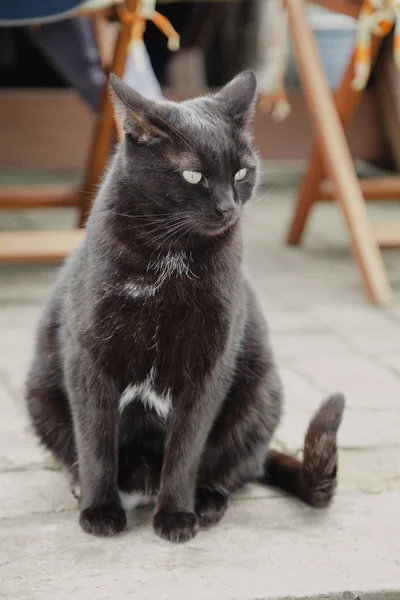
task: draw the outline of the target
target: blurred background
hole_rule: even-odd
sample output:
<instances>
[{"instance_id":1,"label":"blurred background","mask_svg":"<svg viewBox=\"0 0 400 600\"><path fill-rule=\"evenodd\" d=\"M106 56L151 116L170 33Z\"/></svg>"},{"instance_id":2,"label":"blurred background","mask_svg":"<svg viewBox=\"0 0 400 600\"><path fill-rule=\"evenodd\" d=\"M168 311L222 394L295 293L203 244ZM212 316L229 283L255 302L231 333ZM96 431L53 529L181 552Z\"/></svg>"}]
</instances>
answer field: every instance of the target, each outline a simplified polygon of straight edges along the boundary
<instances>
[{"instance_id":1,"label":"blurred background","mask_svg":"<svg viewBox=\"0 0 400 600\"><path fill-rule=\"evenodd\" d=\"M45 2L41 11L45 14L32 25L10 20L0 22L0 184L46 181L79 182L84 179L96 110L100 105L101 92L105 79L96 42L94 20L91 16L63 18L56 14L47 15ZM268 50L266 46L268 11L268 0L186 1L157 3L157 9L168 18L181 37L181 51L175 54L168 50L165 37L150 20L143 38L150 60L145 73L136 73L133 59L128 58L125 79L145 95L158 94L158 84L166 97L182 99L222 85L241 69L252 68L261 72ZM258 111L255 130L257 143L264 161L281 162L291 166L294 174L303 168L312 144L312 133L309 118L292 54L290 54L285 79L292 111L284 123L275 123L268 112ZM398 126L388 132L376 85L370 85L349 131L349 143L355 158L364 160L373 165L390 169L397 166L397 157L391 146L391 138L399 136ZM335 88L352 53L356 20L310 4L308 10L330 86ZM2 213L1 227L12 226L14 216ZM110 30L119 26L112 17L107 17ZM79 11L82 6L70 6L71 11ZM42 211L39 219L46 218Z\"/></svg>"},{"instance_id":2,"label":"blurred background","mask_svg":"<svg viewBox=\"0 0 400 600\"><path fill-rule=\"evenodd\" d=\"M118 588L121 597L161 598L214 600L228 598L399 598L400 412L400 178L400 74L400 56L393 51L394 0L382 0L390 23L379 26L380 18L357 19L360 8L368 5L360 0L286 0L290 21L280 0L206 0L202 1L102 0L18 0L0 3L0 526L6 534L0 545L0 598L40 600L74 598L109 600ZM77 508L64 477L36 443L25 416L24 382L33 355L36 325L58 275L61 262L83 236L86 216L119 137L106 89L108 70L114 71L144 96L182 100L220 87L242 69L256 71L260 96L253 125L254 140L261 159L261 185L244 214L245 265L268 318L274 350L286 393L286 411L273 445L293 453L301 452L304 431L315 408L326 394L342 390L348 399L340 436L340 484L337 500L329 512L315 516L308 508L267 489L249 487L236 497L221 526L198 536L194 544L170 551L152 536L150 513L133 515L133 530L112 544L78 533ZM372 38L372 30L386 35ZM336 93L338 113L331 98ZM315 152L316 135L321 152Z\"/></svg>"}]
</instances>

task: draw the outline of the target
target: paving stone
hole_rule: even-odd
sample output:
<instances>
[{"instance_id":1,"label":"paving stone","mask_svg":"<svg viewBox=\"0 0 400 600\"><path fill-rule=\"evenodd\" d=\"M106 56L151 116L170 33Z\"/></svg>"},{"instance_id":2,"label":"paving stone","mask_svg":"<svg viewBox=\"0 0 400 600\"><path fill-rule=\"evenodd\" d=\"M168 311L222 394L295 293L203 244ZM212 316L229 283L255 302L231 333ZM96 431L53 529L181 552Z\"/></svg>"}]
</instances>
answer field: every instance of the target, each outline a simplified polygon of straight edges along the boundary
<instances>
[{"instance_id":1,"label":"paving stone","mask_svg":"<svg viewBox=\"0 0 400 600\"><path fill-rule=\"evenodd\" d=\"M23 471L7 472L0 473L1 504L0 509L0 519L40 513L58 512L66 510L74 510L77 514L77 502L73 497L69 489L67 481L61 472L58 472L36 468Z\"/></svg>"},{"instance_id":2,"label":"paving stone","mask_svg":"<svg viewBox=\"0 0 400 600\"><path fill-rule=\"evenodd\" d=\"M323 399L325 393L315 385L311 385L308 381L289 368L281 366L279 370L282 381L284 390L284 401L285 413L296 413L303 410L308 411L314 411Z\"/></svg>"},{"instance_id":3,"label":"paving stone","mask_svg":"<svg viewBox=\"0 0 400 600\"><path fill-rule=\"evenodd\" d=\"M330 392L341 391L346 395L348 406L353 407L374 409L377 411L389 408L399 408L400 398L400 377L391 370L379 364L374 359L363 357L355 352L332 356L325 354L318 356L303 357L293 360L291 364L292 368L307 377L314 384Z\"/></svg>"},{"instance_id":4,"label":"paving stone","mask_svg":"<svg viewBox=\"0 0 400 600\"><path fill-rule=\"evenodd\" d=\"M400 411L390 410L376 412L372 410L362 410L347 408L345 412L343 420L338 436L340 446L347 448L358 448L391 447L393 452L400 458L399 434L400 428ZM304 412L292 413L287 411L276 434L291 450L302 449L304 437L311 415Z\"/></svg>"},{"instance_id":5,"label":"paving stone","mask_svg":"<svg viewBox=\"0 0 400 600\"><path fill-rule=\"evenodd\" d=\"M339 337L333 334L301 332L299 333L285 333L273 334L271 338L274 351L278 360L296 359L299 356L328 356L340 356L349 352L348 346L341 341Z\"/></svg>"},{"instance_id":6,"label":"paving stone","mask_svg":"<svg viewBox=\"0 0 400 600\"><path fill-rule=\"evenodd\" d=\"M59 268L59 264L55 265L18 265L14 266L4 265L0 265L0 275L1 279L0 292L0 302L3 304L7 302L17 303L24 306L28 303L41 303L46 299L56 279Z\"/></svg>"},{"instance_id":7,"label":"paving stone","mask_svg":"<svg viewBox=\"0 0 400 600\"><path fill-rule=\"evenodd\" d=\"M3 433L17 431L23 431L27 424L27 420L25 408L20 400L17 400L11 393L2 380L0 375L0 435Z\"/></svg>"},{"instance_id":8,"label":"paving stone","mask_svg":"<svg viewBox=\"0 0 400 600\"><path fill-rule=\"evenodd\" d=\"M354 348L360 350L363 354L367 354L373 356L378 356L383 352L387 352L400 350L400 325L392 318L388 312L375 310L377 308L370 306L362 306L355 310L353 306L341 307L335 307L331 306L315 309L316 317L323 322L328 324L345 340Z\"/></svg>"},{"instance_id":9,"label":"paving stone","mask_svg":"<svg viewBox=\"0 0 400 600\"><path fill-rule=\"evenodd\" d=\"M151 528L151 511L137 510L126 534L110 540L90 537L79 530L75 512L66 512L2 519L3 556L0 568L2 599L57 600L109 600L116 598L195 600L259 600L290 597L301 598L322 594L321 589L330 590L329 598L343 598L343 592L369 592L380 598L377 592L383 589L398 590L400 551L393 529L398 520L399 492L376 496L340 496L330 511L317 511L282 497L246 502L234 502L218 527L199 533L195 539L184 545L173 546L156 538Z\"/></svg>"},{"instance_id":10,"label":"paving stone","mask_svg":"<svg viewBox=\"0 0 400 600\"><path fill-rule=\"evenodd\" d=\"M312 311L302 310L304 311L283 311L278 309L277 311L267 313L269 328L273 336L274 335L285 333L295 334L310 333L330 333L329 328L323 323L317 319Z\"/></svg>"},{"instance_id":11,"label":"paving stone","mask_svg":"<svg viewBox=\"0 0 400 600\"><path fill-rule=\"evenodd\" d=\"M27 426L25 430L19 431L0 431L0 471L11 470L21 470L34 465L44 466L46 459L46 454L43 449L39 446L30 430L29 431Z\"/></svg>"},{"instance_id":12,"label":"paving stone","mask_svg":"<svg viewBox=\"0 0 400 600\"><path fill-rule=\"evenodd\" d=\"M389 447L385 448L379 447L374 448L367 448L347 450L342 449L340 453L339 466L339 488L342 493L354 493L354 491L370 494L379 494L387 491L400 489L400 464L398 448Z\"/></svg>"},{"instance_id":13,"label":"paving stone","mask_svg":"<svg viewBox=\"0 0 400 600\"><path fill-rule=\"evenodd\" d=\"M387 366L392 370L400 377L400 353L396 353L398 354L390 355L386 355L380 356L380 362Z\"/></svg>"},{"instance_id":14,"label":"paving stone","mask_svg":"<svg viewBox=\"0 0 400 600\"><path fill-rule=\"evenodd\" d=\"M2 333L0 340L0 369L7 381L8 386L17 393L22 394L23 388L28 370L33 356L35 335L37 325L42 309L42 304L28 304L8 303L4 306L0 306L0 326Z\"/></svg>"}]
</instances>

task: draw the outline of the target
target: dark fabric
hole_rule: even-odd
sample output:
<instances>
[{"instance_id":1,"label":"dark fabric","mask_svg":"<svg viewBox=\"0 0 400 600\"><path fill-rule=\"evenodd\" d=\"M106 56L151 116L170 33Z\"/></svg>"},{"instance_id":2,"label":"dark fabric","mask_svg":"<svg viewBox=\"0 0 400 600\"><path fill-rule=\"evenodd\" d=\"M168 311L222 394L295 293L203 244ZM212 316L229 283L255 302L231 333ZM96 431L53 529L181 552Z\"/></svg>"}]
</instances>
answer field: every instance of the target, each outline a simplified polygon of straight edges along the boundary
<instances>
[{"instance_id":1,"label":"dark fabric","mask_svg":"<svg viewBox=\"0 0 400 600\"><path fill-rule=\"evenodd\" d=\"M224 4L220 3L213 9L213 22L207 42L204 48L205 58L205 67L207 82L210 87L219 87L223 85L241 71L250 68L256 61L257 51L258 3L245 0L238 0L238 2Z\"/></svg>"},{"instance_id":2,"label":"dark fabric","mask_svg":"<svg viewBox=\"0 0 400 600\"><path fill-rule=\"evenodd\" d=\"M40 22L46 19L55 18L71 11L80 6L84 2L81 0L4 0L0 2L0 25L4 25L10 24L17 25L19 20L24 24L31 22Z\"/></svg>"},{"instance_id":3,"label":"dark fabric","mask_svg":"<svg viewBox=\"0 0 400 600\"><path fill-rule=\"evenodd\" d=\"M63 76L71 87L76 89L93 110L97 109L105 80L105 76L101 66L96 45L91 21L87 18L74 18L43 25L38 29L30 30L30 34L41 50Z\"/></svg>"},{"instance_id":4,"label":"dark fabric","mask_svg":"<svg viewBox=\"0 0 400 600\"><path fill-rule=\"evenodd\" d=\"M165 36L155 27L153 23L149 22L145 32L144 39L153 69L156 76L162 86L165 82L166 70L171 54L167 47L167 41ZM168 18L179 34L182 35L194 9L199 2L188 1L184 1L174 4L166 4L160 3L157 8L164 16Z\"/></svg>"}]
</instances>

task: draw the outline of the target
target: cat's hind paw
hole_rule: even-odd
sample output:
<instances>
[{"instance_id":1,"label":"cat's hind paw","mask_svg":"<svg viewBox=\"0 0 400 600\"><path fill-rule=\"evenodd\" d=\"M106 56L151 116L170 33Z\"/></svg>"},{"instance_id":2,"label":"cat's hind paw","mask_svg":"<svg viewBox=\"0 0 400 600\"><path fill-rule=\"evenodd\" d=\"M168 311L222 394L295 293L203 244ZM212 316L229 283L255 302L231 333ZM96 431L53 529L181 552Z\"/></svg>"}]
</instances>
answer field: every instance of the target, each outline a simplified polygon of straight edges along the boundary
<instances>
[{"instance_id":1,"label":"cat's hind paw","mask_svg":"<svg viewBox=\"0 0 400 600\"><path fill-rule=\"evenodd\" d=\"M200 526L206 528L216 525L222 518L228 506L228 499L226 495L218 491L207 488L198 488L196 491L196 512L198 516Z\"/></svg>"}]
</instances>

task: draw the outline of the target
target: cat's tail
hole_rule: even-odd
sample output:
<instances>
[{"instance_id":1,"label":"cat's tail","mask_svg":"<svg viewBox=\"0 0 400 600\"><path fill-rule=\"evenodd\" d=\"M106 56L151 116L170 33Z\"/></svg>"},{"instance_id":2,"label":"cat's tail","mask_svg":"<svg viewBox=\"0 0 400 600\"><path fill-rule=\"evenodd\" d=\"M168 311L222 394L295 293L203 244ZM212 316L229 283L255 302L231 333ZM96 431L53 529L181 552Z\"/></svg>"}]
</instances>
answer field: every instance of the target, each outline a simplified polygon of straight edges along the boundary
<instances>
[{"instance_id":1,"label":"cat's tail","mask_svg":"<svg viewBox=\"0 0 400 600\"><path fill-rule=\"evenodd\" d=\"M305 438L303 458L302 462L296 458L274 450L269 450L264 467L264 473L259 482L279 488L315 507L326 507L332 499L336 490L338 455L336 437L341 422L345 404L344 396L339 393L330 397L322 403L309 425Z\"/></svg>"}]
</instances>

